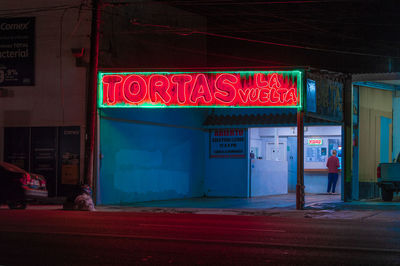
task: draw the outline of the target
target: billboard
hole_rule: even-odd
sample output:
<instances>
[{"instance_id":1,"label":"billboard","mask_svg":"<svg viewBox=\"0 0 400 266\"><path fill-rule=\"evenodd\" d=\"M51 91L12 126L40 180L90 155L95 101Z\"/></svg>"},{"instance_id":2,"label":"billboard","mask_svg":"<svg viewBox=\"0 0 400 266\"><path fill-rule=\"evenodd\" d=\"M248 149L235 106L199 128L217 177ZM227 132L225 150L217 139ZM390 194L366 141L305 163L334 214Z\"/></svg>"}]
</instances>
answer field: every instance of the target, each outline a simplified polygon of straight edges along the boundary
<instances>
[{"instance_id":1,"label":"billboard","mask_svg":"<svg viewBox=\"0 0 400 266\"><path fill-rule=\"evenodd\" d=\"M157 108L164 107L186 107L193 108L197 107L218 108L230 107L243 108L301 108L301 101L302 71L230 71L228 72L100 72L98 76L98 108L117 107L127 108L132 107L153 107Z\"/></svg>"},{"instance_id":2,"label":"billboard","mask_svg":"<svg viewBox=\"0 0 400 266\"><path fill-rule=\"evenodd\" d=\"M27 17L25 18L0 18L0 86L29 86L34 85L34 63L35 41L35 18L31 17Z\"/></svg>"}]
</instances>

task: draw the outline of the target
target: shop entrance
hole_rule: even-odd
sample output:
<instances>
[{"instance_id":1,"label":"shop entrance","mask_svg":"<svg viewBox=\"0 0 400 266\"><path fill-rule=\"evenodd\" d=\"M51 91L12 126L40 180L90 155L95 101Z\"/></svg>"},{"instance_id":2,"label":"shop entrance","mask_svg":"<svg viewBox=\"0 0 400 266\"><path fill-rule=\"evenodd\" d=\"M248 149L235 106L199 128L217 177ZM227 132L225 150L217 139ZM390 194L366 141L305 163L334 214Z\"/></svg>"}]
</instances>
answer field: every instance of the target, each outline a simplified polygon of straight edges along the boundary
<instances>
[{"instance_id":1,"label":"shop entrance","mask_svg":"<svg viewBox=\"0 0 400 266\"><path fill-rule=\"evenodd\" d=\"M400 141L398 137L399 133L400 95L399 91L400 81L398 73L393 72L391 73L382 73L363 75L361 74L353 76L353 87L352 91L353 95L352 107L353 111L352 124L353 147L352 154L353 158L352 171L352 199L355 200L376 198L381 197L381 190L378 185L377 170L379 163L387 163L392 162L396 158L400 151Z\"/></svg>"},{"instance_id":2,"label":"shop entrance","mask_svg":"<svg viewBox=\"0 0 400 266\"><path fill-rule=\"evenodd\" d=\"M297 129L294 127L269 127L267 128L249 128L250 173L250 197L260 196L278 195L296 192L297 176ZM326 193L327 187L327 177L328 171L326 166L326 162L333 150L337 150L337 155L341 164L342 158L342 126L306 126L304 137L304 173L305 193L321 194ZM340 194L342 190L341 185L343 179L339 178L336 187L335 193Z\"/></svg>"}]
</instances>

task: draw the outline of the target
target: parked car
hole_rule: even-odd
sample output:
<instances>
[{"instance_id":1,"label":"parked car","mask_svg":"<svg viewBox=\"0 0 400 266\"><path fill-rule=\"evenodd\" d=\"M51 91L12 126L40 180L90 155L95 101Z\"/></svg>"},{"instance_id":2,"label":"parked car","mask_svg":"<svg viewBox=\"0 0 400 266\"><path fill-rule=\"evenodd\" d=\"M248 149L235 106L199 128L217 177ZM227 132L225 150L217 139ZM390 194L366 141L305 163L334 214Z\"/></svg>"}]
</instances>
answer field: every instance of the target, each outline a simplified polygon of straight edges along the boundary
<instances>
[{"instance_id":1,"label":"parked car","mask_svg":"<svg viewBox=\"0 0 400 266\"><path fill-rule=\"evenodd\" d=\"M4 162L0 162L0 204L7 204L10 209L25 209L28 201L33 199L44 198L48 197L48 192L46 186L46 180L43 176L38 174L30 173L12 164Z\"/></svg>"},{"instance_id":2,"label":"parked car","mask_svg":"<svg viewBox=\"0 0 400 266\"><path fill-rule=\"evenodd\" d=\"M400 192L400 153L399 153L396 160L392 163L380 163L377 168L377 183L381 190L382 197L383 201L392 201L394 192Z\"/></svg>"}]
</instances>

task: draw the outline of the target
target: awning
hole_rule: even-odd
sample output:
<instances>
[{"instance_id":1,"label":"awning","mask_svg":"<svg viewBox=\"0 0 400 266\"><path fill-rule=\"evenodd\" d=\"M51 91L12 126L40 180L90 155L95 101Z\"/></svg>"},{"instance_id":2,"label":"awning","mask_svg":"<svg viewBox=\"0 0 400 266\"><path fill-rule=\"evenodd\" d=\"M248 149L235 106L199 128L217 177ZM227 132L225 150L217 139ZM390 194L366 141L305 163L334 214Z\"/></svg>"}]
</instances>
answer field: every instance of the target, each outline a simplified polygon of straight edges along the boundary
<instances>
[{"instance_id":1,"label":"awning","mask_svg":"<svg viewBox=\"0 0 400 266\"><path fill-rule=\"evenodd\" d=\"M237 127L235 126L244 127L274 127L297 126L297 117L296 113L285 113L283 114L255 114L233 115L218 115L212 114L208 116L203 124L204 127L210 127L208 128L217 127ZM305 116L305 125L338 125L338 123L327 121L322 119Z\"/></svg>"}]
</instances>

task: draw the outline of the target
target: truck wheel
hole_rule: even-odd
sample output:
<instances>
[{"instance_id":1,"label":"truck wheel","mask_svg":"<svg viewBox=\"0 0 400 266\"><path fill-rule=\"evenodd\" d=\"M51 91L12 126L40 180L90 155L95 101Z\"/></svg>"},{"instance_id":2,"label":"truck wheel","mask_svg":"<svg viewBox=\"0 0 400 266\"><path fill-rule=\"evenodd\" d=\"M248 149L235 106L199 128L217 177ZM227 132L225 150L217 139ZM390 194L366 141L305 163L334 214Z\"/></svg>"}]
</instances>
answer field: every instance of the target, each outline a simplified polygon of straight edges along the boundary
<instances>
[{"instance_id":1,"label":"truck wheel","mask_svg":"<svg viewBox=\"0 0 400 266\"><path fill-rule=\"evenodd\" d=\"M382 197L383 201L392 201L393 197L393 191L385 190L387 189L382 189Z\"/></svg>"}]
</instances>

